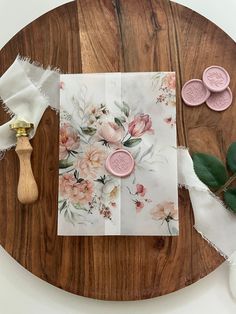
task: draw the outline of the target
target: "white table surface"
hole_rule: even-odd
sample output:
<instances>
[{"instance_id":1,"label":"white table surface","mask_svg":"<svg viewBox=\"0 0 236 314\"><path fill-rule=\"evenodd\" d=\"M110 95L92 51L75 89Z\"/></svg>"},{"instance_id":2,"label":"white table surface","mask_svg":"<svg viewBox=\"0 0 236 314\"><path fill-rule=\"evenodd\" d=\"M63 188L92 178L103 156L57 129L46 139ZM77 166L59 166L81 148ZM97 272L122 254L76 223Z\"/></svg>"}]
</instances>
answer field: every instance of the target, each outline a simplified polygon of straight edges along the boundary
<instances>
[{"instance_id":1,"label":"white table surface","mask_svg":"<svg viewBox=\"0 0 236 314\"><path fill-rule=\"evenodd\" d=\"M190 314L207 314L210 312L216 314L236 314L236 301L231 298L228 286L228 265L225 263L212 273L198 282L186 288L166 296L144 301L126 302L111 302L99 301L73 295L56 288L37 278L23 268L0 247L0 314L37 314L41 313L60 314L118 314L116 313L128 314L132 313L139 314ZM60 5L70 1L62 0L0 0L0 49L16 33L26 25L44 13ZM236 22L235 18L236 8L236 0L176 0L176 2L181 3L204 15L226 31L236 41Z\"/></svg>"}]
</instances>

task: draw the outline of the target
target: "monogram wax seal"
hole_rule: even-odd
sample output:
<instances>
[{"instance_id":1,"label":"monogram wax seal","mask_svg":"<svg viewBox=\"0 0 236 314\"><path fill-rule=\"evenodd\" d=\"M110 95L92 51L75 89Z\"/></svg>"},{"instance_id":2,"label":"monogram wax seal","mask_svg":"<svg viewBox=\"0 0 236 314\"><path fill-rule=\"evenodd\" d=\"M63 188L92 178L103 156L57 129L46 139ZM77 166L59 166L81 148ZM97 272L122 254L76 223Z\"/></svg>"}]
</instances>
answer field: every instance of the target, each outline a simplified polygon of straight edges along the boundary
<instances>
[{"instance_id":1,"label":"monogram wax seal","mask_svg":"<svg viewBox=\"0 0 236 314\"><path fill-rule=\"evenodd\" d=\"M227 89L222 92L216 93L212 93L211 95L206 102L207 106L211 109L215 111L221 111L225 110L232 104L233 96L231 91L229 87Z\"/></svg>"},{"instance_id":2,"label":"monogram wax seal","mask_svg":"<svg viewBox=\"0 0 236 314\"><path fill-rule=\"evenodd\" d=\"M204 71L203 76L203 81L207 88L212 92L221 92L225 90L226 90L230 83L230 77L228 73L223 67L219 66L210 66Z\"/></svg>"},{"instance_id":3,"label":"monogram wax seal","mask_svg":"<svg viewBox=\"0 0 236 314\"><path fill-rule=\"evenodd\" d=\"M126 177L126 176L130 175L134 168L135 163L134 162L133 156L127 150L123 149L118 149L110 154L107 158L105 164L105 166L108 172L109 172L115 176L120 177Z\"/></svg>"},{"instance_id":4,"label":"monogram wax seal","mask_svg":"<svg viewBox=\"0 0 236 314\"><path fill-rule=\"evenodd\" d=\"M182 89L182 97L185 103L186 104L190 106L198 106L202 104L209 98L210 94L209 90L206 87L200 79L193 79L187 82L186 82Z\"/></svg>"}]
</instances>

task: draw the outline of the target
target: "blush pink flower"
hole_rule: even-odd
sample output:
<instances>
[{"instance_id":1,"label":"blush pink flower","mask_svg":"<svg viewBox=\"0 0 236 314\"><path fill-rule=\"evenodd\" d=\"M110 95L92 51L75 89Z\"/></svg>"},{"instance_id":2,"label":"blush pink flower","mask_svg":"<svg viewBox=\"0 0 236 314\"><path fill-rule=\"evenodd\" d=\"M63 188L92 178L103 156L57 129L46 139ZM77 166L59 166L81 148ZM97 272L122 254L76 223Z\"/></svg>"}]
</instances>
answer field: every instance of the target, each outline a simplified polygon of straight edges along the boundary
<instances>
[{"instance_id":1,"label":"blush pink flower","mask_svg":"<svg viewBox=\"0 0 236 314\"><path fill-rule=\"evenodd\" d=\"M177 220L178 218L178 212L175 206L174 202L171 202L165 201L157 205L152 209L151 214L152 218L155 220L165 220L168 222L171 220Z\"/></svg>"},{"instance_id":2,"label":"blush pink flower","mask_svg":"<svg viewBox=\"0 0 236 314\"><path fill-rule=\"evenodd\" d=\"M59 177L59 187L60 195L65 198L68 198L70 194L72 186L77 182L73 174L72 174L67 173L60 176Z\"/></svg>"},{"instance_id":3,"label":"blush pink flower","mask_svg":"<svg viewBox=\"0 0 236 314\"><path fill-rule=\"evenodd\" d=\"M128 130L131 136L135 137L139 137L146 133L146 132L153 133L152 126L152 122L151 117L147 114L140 114L136 116L133 121L129 123L128 128Z\"/></svg>"},{"instance_id":4,"label":"blush pink flower","mask_svg":"<svg viewBox=\"0 0 236 314\"><path fill-rule=\"evenodd\" d=\"M102 198L105 203L108 200L115 201L117 198L119 194L119 183L115 180L109 180L103 185L102 192Z\"/></svg>"},{"instance_id":5,"label":"blush pink flower","mask_svg":"<svg viewBox=\"0 0 236 314\"><path fill-rule=\"evenodd\" d=\"M140 213L143 207L144 207L144 203L140 201L136 200L135 202L136 208L136 213Z\"/></svg>"},{"instance_id":6,"label":"blush pink flower","mask_svg":"<svg viewBox=\"0 0 236 314\"><path fill-rule=\"evenodd\" d=\"M83 158L82 159L78 159L76 163L75 168L79 169L80 173L81 176L85 178L95 178L97 174L98 171L104 166L104 162L106 155L104 151L100 148L96 146L91 146L84 154Z\"/></svg>"},{"instance_id":7,"label":"blush pink flower","mask_svg":"<svg viewBox=\"0 0 236 314\"><path fill-rule=\"evenodd\" d=\"M138 194L143 197L144 197L146 192L146 188L141 184L137 184L136 187L136 194Z\"/></svg>"},{"instance_id":8,"label":"blush pink flower","mask_svg":"<svg viewBox=\"0 0 236 314\"><path fill-rule=\"evenodd\" d=\"M100 106L93 105L89 105L86 109L87 121L89 125L93 125L96 126L100 124L102 122L98 121L102 118L102 116L107 114L108 112L108 111L105 106L101 104Z\"/></svg>"},{"instance_id":9,"label":"blush pink flower","mask_svg":"<svg viewBox=\"0 0 236 314\"><path fill-rule=\"evenodd\" d=\"M65 198L70 200L73 204L79 204L83 205L89 202L91 202L92 198L93 189L93 185L90 181L86 180L80 181L82 182L77 182L73 174L69 174L67 173L59 177L59 187L60 195Z\"/></svg>"},{"instance_id":10,"label":"blush pink flower","mask_svg":"<svg viewBox=\"0 0 236 314\"><path fill-rule=\"evenodd\" d=\"M104 205L105 204L103 204L99 211L101 216L104 216L102 217L110 220L112 219L112 213L109 207Z\"/></svg>"},{"instance_id":11,"label":"blush pink flower","mask_svg":"<svg viewBox=\"0 0 236 314\"><path fill-rule=\"evenodd\" d=\"M64 123L60 125L59 142L59 159L62 160L68 157L70 149L71 150L75 150L79 148L80 142L80 138L77 130L72 126L68 123Z\"/></svg>"},{"instance_id":12,"label":"blush pink flower","mask_svg":"<svg viewBox=\"0 0 236 314\"><path fill-rule=\"evenodd\" d=\"M124 134L124 131L122 127L117 125L116 123L110 122L104 122L98 131L99 136L107 142L113 144L120 142Z\"/></svg>"},{"instance_id":13,"label":"blush pink flower","mask_svg":"<svg viewBox=\"0 0 236 314\"><path fill-rule=\"evenodd\" d=\"M163 85L169 89L170 89L174 90L176 87L176 76L174 72L167 74L165 78L164 79L164 83Z\"/></svg>"},{"instance_id":14,"label":"blush pink flower","mask_svg":"<svg viewBox=\"0 0 236 314\"><path fill-rule=\"evenodd\" d=\"M165 122L171 126L172 128L176 122L176 120L171 117L167 118L165 118L164 121Z\"/></svg>"},{"instance_id":15,"label":"blush pink flower","mask_svg":"<svg viewBox=\"0 0 236 314\"><path fill-rule=\"evenodd\" d=\"M60 89L63 89L64 91L65 83L62 81L60 81L59 85Z\"/></svg>"},{"instance_id":16,"label":"blush pink flower","mask_svg":"<svg viewBox=\"0 0 236 314\"><path fill-rule=\"evenodd\" d=\"M92 182L91 182L87 180L83 180L82 182L74 184L70 194L70 198L71 202L76 204L78 203L82 205L87 204L87 203L92 201L93 186Z\"/></svg>"}]
</instances>

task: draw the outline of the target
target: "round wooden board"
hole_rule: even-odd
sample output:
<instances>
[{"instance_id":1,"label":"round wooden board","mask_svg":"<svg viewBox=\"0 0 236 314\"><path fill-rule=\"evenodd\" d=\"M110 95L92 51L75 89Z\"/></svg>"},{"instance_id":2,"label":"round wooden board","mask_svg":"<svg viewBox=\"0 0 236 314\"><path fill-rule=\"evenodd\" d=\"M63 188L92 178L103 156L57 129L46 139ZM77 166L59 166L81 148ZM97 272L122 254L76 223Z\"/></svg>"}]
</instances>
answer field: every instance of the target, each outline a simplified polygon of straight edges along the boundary
<instances>
[{"instance_id":1,"label":"round wooden board","mask_svg":"<svg viewBox=\"0 0 236 314\"><path fill-rule=\"evenodd\" d=\"M62 6L42 16L19 32L0 52L0 74L4 73L19 53L45 65L53 65L68 73L89 72L130 71L176 71L178 80L177 93L178 127L178 145L187 145L192 149L216 154L224 160L227 146L236 138L236 104L222 113L213 112L204 105L196 108L190 108L182 104L180 96L180 89L184 82L191 78L200 78L204 69L209 65L218 64L228 69L232 76L231 89L236 93L236 65L235 61L236 45L226 34L205 18L182 6L163 0L78 0ZM16 189L18 178L18 161L14 150L8 152L4 160L0 162L0 201L0 243L13 258L35 275L48 282L67 291L83 296L107 300L139 300L163 295L192 284L212 271L223 262L223 258L203 240L193 227L193 215L188 194L185 190L179 190L180 226L180 237L174 237L57 237L58 136L58 116L49 109L44 115L33 142L34 151L32 161L34 173L40 189L39 201L31 206L24 206L19 203L16 196ZM1 109L0 124L6 122L9 118Z\"/></svg>"}]
</instances>

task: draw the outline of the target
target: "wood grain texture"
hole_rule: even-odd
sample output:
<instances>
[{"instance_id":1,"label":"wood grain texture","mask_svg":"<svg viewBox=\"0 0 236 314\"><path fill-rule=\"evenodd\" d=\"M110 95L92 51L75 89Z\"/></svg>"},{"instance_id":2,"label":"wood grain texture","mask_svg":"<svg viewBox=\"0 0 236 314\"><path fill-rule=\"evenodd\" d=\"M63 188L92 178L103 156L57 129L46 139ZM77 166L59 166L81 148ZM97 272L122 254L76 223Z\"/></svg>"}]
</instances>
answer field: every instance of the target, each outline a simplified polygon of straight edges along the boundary
<instances>
[{"instance_id":1,"label":"wood grain texture","mask_svg":"<svg viewBox=\"0 0 236 314\"><path fill-rule=\"evenodd\" d=\"M236 138L236 103L223 113L213 112L205 106L190 108L183 105L180 96L180 88L185 81L191 78L200 78L205 67L214 64L222 65L232 74L231 89L236 92L236 81L235 44L228 36L209 21L188 9L165 0L80 0L62 6L44 15L19 32L0 52L0 75L8 68L18 53L28 56L46 65L51 64L69 73L89 72L124 71L177 71L177 94L178 144L190 146L191 150L197 150L216 154L224 160L227 146ZM0 162L0 202L0 243L17 261L34 274L46 281L67 291L84 296L108 300L137 300L163 295L187 286L205 276L222 263L223 258L203 240L193 227L194 222L188 194L185 190L179 190L180 236L176 238L166 237L57 237L58 130L58 116L48 108L44 115L32 144L34 148L32 163L33 169L40 192L38 202L31 206L22 206L16 199L16 184L19 170L15 151L8 152L5 159ZM2 110L0 116L0 124L9 119Z\"/></svg>"}]
</instances>

